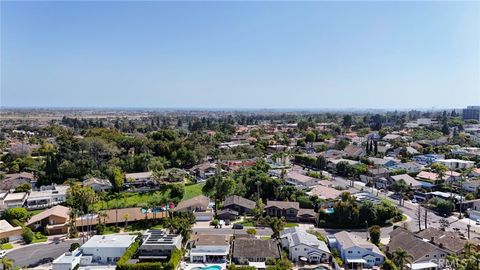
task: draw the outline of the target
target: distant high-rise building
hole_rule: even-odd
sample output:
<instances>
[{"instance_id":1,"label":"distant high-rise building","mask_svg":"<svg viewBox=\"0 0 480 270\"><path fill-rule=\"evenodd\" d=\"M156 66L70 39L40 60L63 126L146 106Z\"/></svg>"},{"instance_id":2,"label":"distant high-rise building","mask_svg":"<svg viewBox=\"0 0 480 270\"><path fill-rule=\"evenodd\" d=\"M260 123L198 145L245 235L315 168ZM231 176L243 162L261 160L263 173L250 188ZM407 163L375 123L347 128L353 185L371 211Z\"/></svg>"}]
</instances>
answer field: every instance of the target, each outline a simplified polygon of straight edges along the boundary
<instances>
[{"instance_id":1,"label":"distant high-rise building","mask_svg":"<svg viewBox=\"0 0 480 270\"><path fill-rule=\"evenodd\" d=\"M463 119L464 120L471 120L471 119L475 120L480 121L480 106L467 106L467 108L465 109L463 109L463 115L462 113Z\"/></svg>"}]
</instances>

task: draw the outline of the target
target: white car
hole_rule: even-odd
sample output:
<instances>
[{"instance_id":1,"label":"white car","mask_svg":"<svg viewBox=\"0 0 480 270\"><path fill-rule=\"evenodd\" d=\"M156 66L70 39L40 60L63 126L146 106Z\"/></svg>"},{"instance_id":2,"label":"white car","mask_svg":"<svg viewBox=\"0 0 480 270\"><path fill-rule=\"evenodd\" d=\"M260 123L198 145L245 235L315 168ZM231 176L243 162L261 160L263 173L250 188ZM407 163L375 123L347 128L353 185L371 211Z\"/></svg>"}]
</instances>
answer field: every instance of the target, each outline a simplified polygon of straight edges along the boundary
<instances>
[{"instance_id":1,"label":"white car","mask_svg":"<svg viewBox=\"0 0 480 270\"><path fill-rule=\"evenodd\" d=\"M0 250L0 258L2 258L7 254L7 250Z\"/></svg>"}]
</instances>

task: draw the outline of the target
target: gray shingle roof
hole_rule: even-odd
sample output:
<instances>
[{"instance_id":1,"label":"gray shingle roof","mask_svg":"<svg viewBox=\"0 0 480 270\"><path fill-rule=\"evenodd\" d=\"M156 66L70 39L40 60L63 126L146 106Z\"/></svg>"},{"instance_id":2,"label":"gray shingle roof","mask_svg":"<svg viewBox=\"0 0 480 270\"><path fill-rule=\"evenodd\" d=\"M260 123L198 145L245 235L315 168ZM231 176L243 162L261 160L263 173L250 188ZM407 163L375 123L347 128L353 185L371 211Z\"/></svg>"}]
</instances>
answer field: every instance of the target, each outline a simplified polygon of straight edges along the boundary
<instances>
[{"instance_id":1,"label":"gray shingle roof","mask_svg":"<svg viewBox=\"0 0 480 270\"><path fill-rule=\"evenodd\" d=\"M280 258L280 250L278 245L275 240L268 239L268 240L252 238L238 238L234 240L233 255L234 258L266 258L270 257L275 258Z\"/></svg>"}]
</instances>

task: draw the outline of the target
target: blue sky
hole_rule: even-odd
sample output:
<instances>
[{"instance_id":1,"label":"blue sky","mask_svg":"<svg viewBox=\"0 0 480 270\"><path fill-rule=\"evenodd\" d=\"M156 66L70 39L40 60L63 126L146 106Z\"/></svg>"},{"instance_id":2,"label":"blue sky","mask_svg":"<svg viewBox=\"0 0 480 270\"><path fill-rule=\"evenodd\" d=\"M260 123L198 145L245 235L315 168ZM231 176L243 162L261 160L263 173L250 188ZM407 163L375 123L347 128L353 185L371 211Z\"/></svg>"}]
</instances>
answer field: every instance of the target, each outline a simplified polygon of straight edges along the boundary
<instances>
[{"instance_id":1,"label":"blue sky","mask_svg":"<svg viewBox=\"0 0 480 270\"><path fill-rule=\"evenodd\" d=\"M1 106L120 107L217 108L425 108L460 107L480 103L480 2L224 2L9 2L1 1Z\"/></svg>"}]
</instances>

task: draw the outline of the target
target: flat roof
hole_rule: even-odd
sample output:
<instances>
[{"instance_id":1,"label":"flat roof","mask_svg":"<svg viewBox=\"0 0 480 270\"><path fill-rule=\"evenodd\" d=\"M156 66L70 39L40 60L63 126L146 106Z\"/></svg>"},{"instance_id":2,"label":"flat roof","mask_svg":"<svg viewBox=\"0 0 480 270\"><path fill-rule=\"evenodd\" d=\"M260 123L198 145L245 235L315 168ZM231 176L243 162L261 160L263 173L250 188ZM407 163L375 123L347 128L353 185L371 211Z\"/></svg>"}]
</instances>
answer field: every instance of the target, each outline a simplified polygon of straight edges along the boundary
<instances>
[{"instance_id":1,"label":"flat roof","mask_svg":"<svg viewBox=\"0 0 480 270\"><path fill-rule=\"evenodd\" d=\"M201 246L203 247L192 248L191 251L191 255L227 255L229 252L229 246Z\"/></svg>"},{"instance_id":2,"label":"flat roof","mask_svg":"<svg viewBox=\"0 0 480 270\"><path fill-rule=\"evenodd\" d=\"M436 263L428 261L429 262L423 262L411 264L410 267L412 270L429 269L438 267L438 265Z\"/></svg>"},{"instance_id":3,"label":"flat roof","mask_svg":"<svg viewBox=\"0 0 480 270\"><path fill-rule=\"evenodd\" d=\"M121 235L118 234L114 235L96 235L91 238L84 244L83 244L81 248L97 248L120 247L128 247L135 241L136 235Z\"/></svg>"}]
</instances>

